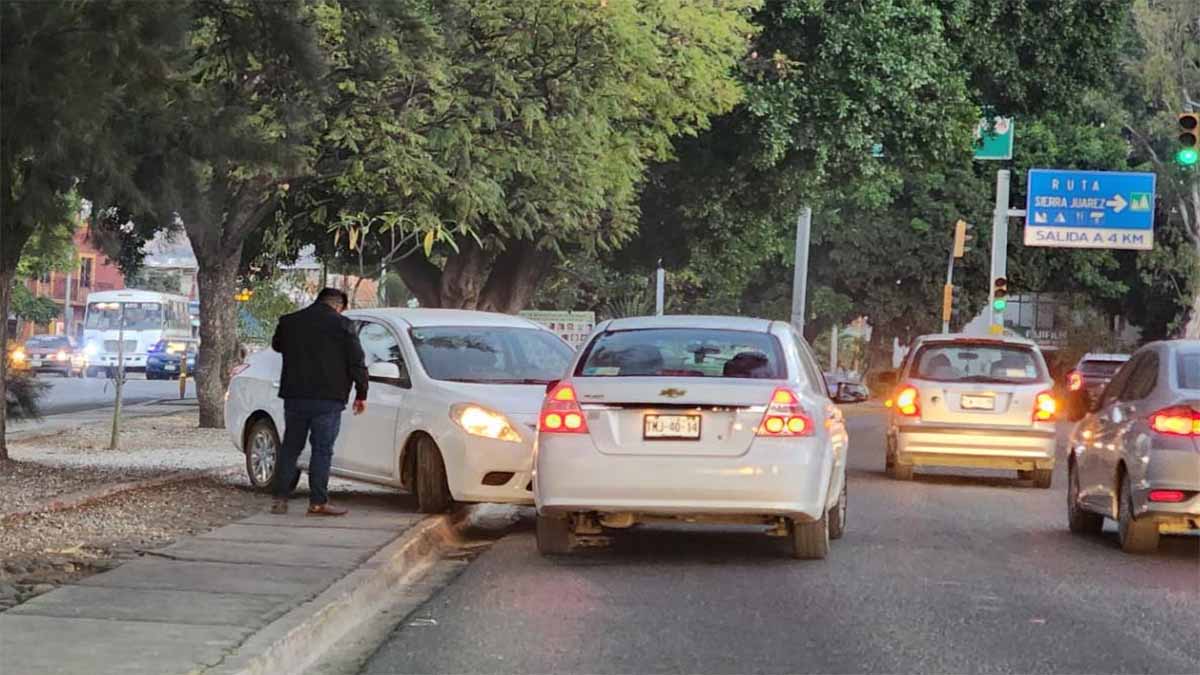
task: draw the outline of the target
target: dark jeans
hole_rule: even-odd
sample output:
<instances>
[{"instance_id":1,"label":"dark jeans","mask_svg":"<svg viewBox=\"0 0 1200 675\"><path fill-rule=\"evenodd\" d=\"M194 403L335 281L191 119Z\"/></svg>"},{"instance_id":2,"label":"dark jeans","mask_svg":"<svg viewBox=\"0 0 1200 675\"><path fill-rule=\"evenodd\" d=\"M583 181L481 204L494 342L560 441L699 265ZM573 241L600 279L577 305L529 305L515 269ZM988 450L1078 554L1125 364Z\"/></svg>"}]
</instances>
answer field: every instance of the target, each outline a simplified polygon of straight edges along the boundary
<instances>
[{"instance_id":1,"label":"dark jeans","mask_svg":"<svg viewBox=\"0 0 1200 675\"><path fill-rule=\"evenodd\" d=\"M297 471L297 461L308 441L311 445L311 456L308 469L310 494L310 503L314 505L323 504L329 500L327 490L334 445L340 429L341 416L346 404L337 401L306 399L285 399L285 432L282 444L280 462L276 471L274 490L275 498L286 498L290 496L290 487Z\"/></svg>"}]
</instances>

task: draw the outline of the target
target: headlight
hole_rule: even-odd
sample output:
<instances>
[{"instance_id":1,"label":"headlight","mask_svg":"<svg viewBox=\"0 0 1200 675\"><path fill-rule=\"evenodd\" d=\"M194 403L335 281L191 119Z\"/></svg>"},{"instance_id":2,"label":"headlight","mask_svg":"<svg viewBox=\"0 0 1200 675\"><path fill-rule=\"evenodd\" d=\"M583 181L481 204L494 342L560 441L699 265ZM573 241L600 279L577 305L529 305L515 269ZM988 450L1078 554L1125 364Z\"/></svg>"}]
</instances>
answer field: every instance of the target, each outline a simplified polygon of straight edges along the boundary
<instances>
[{"instance_id":1,"label":"headlight","mask_svg":"<svg viewBox=\"0 0 1200 675\"><path fill-rule=\"evenodd\" d=\"M96 343L88 343L84 349L85 354L89 356L94 356L99 352L99 348Z\"/></svg>"},{"instance_id":2,"label":"headlight","mask_svg":"<svg viewBox=\"0 0 1200 675\"><path fill-rule=\"evenodd\" d=\"M504 415L474 404L460 404L452 406L450 414L452 420L465 430L468 434L510 442L520 442L521 438Z\"/></svg>"},{"instance_id":3,"label":"headlight","mask_svg":"<svg viewBox=\"0 0 1200 675\"><path fill-rule=\"evenodd\" d=\"M59 350L56 355L56 360L60 361L64 361L68 360L67 353L63 350Z\"/></svg>"},{"instance_id":4,"label":"headlight","mask_svg":"<svg viewBox=\"0 0 1200 675\"><path fill-rule=\"evenodd\" d=\"M17 349L12 352L12 360L16 363L23 363L26 358L26 353L21 349Z\"/></svg>"},{"instance_id":5,"label":"headlight","mask_svg":"<svg viewBox=\"0 0 1200 675\"><path fill-rule=\"evenodd\" d=\"M186 349L186 345L182 343L170 343L167 345L166 352L169 354L175 354L183 351Z\"/></svg>"}]
</instances>

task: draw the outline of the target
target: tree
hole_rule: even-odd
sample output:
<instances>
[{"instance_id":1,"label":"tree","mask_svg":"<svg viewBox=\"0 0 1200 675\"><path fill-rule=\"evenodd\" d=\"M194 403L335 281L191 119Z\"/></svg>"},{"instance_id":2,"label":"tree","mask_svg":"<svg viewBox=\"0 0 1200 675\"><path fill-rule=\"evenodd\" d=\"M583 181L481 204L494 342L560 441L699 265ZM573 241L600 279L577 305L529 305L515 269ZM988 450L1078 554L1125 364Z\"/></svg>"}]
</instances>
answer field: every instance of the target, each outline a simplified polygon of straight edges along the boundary
<instances>
[{"instance_id":1,"label":"tree","mask_svg":"<svg viewBox=\"0 0 1200 675\"><path fill-rule=\"evenodd\" d=\"M119 150L112 143L111 129L119 121L125 100L113 92L127 92L135 98L157 74L157 39L171 35L172 13L160 3L121 2L89 3L12 0L0 6L0 22L4 35L0 48L0 168L0 317L8 314L16 270L28 241L36 235L52 240L73 224L77 205L73 193L87 176L122 167ZM0 460L8 459L5 437L6 408L0 411ZM0 396L7 400L7 363L0 362ZM7 344L7 320L0 322L0 344ZM130 69L131 62L142 67Z\"/></svg>"},{"instance_id":2,"label":"tree","mask_svg":"<svg viewBox=\"0 0 1200 675\"><path fill-rule=\"evenodd\" d=\"M59 316L60 308L53 300L43 297L34 297L27 287L22 284L17 284L12 288L11 299L11 311L19 320L31 322L38 325L44 325L49 323Z\"/></svg>"}]
</instances>

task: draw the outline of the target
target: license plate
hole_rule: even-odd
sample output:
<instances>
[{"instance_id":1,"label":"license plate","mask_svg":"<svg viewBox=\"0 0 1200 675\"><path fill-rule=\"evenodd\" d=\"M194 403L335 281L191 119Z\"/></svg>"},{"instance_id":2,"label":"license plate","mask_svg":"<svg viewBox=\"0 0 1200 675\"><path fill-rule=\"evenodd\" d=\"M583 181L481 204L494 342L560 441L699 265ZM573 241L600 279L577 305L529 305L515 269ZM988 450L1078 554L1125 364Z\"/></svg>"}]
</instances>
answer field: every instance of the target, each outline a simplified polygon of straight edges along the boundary
<instances>
[{"instance_id":1,"label":"license plate","mask_svg":"<svg viewBox=\"0 0 1200 675\"><path fill-rule=\"evenodd\" d=\"M995 398L992 396L981 396L963 395L960 400L962 409L975 410L985 410L990 411L995 409Z\"/></svg>"},{"instance_id":2,"label":"license plate","mask_svg":"<svg viewBox=\"0 0 1200 675\"><path fill-rule=\"evenodd\" d=\"M175 371L177 367L173 365L165 365L164 368L165 371Z\"/></svg>"},{"instance_id":3,"label":"license plate","mask_svg":"<svg viewBox=\"0 0 1200 675\"><path fill-rule=\"evenodd\" d=\"M644 415L644 439L680 439L695 440L700 438L701 416L697 415Z\"/></svg>"},{"instance_id":4,"label":"license plate","mask_svg":"<svg viewBox=\"0 0 1200 675\"><path fill-rule=\"evenodd\" d=\"M38 367L42 366L43 362L41 359L35 359L31 360L31 366L34 367Z\"/></svg>"}]
</instances>

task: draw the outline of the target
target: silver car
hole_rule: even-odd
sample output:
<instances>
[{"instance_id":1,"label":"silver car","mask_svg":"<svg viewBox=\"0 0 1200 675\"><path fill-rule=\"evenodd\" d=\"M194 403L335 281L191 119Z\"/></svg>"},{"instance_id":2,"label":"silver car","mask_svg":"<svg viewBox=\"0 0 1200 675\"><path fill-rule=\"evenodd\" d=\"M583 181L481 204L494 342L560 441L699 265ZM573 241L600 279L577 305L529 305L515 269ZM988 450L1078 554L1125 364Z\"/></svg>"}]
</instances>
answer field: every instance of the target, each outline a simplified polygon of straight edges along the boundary
<instances>
[{"instance_id":1,"label":"silver car","mask_svg":"<svg viewBox=\"0 0 1200 675\"><path fill-rule=\"evenodd\" d=\"M1032 342L1016 337L981 337L945 334L924 336L915 341L899 372L899 381L890 400L886 467L892 478L910 480L916 466L1015 469L1022 479L1032 479L1039 488L1050 488L1056 448L1055 427L1059 407L1053 395L1053 383L1039 348Z\"/></svg>"},{"instance_id":2,"label":"silver car","mask_svg":"<svg viewBox=\"0 0 1200 675\"><path fill-rule=\"evenodd\" d=\"M1076 425L1069 439L1068 525L1073 533L1099 533L1105 517L1117 519L1119 542L1126 552L1147 552L1156 549L1161 533L1177 533L1200 528L1200 340L1158 342L1143 347L1116 374L1086 417Z\"/></svg>"}]
</instances>

